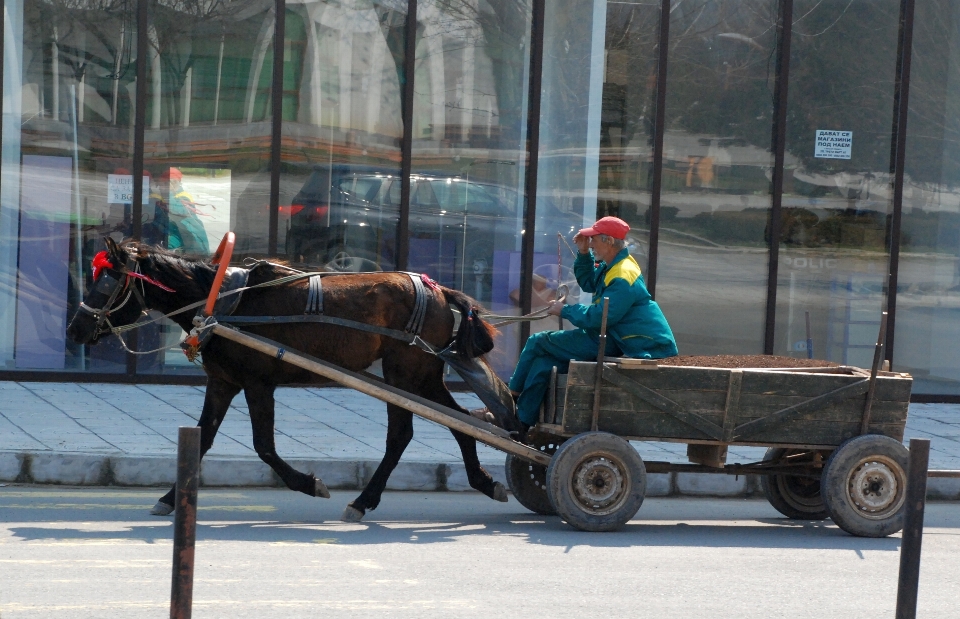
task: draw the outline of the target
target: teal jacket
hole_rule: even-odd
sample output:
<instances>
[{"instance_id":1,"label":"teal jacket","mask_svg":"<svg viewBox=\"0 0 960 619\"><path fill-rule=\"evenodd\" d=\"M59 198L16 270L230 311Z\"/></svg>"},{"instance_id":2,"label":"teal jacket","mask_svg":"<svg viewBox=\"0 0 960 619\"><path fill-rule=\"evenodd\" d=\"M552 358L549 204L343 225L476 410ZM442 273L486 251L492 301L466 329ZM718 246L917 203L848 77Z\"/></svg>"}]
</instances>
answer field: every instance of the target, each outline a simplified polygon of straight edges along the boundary
<instances>
[{"instance_id":1,"label":"teal jacket","mask_svg":"<svg viewBox=\"0 0 960 619\"><path fill-rule=\"evenodd\" d=\"M580 286L584 291L593 293L592 305L567 305L561 312L562 317L596 338L599 334L602 318L603 297L609 297L607 333L617 344L625 356L637 358L663 358L677 355L678 351L672 331L663 313L646 288L639 267L626 248L619 252L610 265L601 262L597 265L592 251L587 254L578 254L574 266L574 273Z\"/></svg>"}]
</instances>

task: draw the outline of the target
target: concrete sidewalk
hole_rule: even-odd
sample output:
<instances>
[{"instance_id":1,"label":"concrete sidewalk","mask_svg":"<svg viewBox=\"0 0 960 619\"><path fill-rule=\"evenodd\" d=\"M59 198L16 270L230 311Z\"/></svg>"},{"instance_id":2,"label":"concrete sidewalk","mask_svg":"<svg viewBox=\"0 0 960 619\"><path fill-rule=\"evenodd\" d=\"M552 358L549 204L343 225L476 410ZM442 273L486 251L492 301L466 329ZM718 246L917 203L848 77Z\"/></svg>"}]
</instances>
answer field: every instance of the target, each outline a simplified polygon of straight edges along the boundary
<instances>
[{"instance_id":1,"label":"concrete sidewalk","mask_svg":"<svg viewBox=\"0 0 960 619\"><path fill-rule=\"evenodd\" d=\"M106 384L0 382L0 482L88 485L161 486L174 483L177 427L196 424L203 404L204 387ZM376 468L383 454L386 431L385 404L357 392L339 388L279 388L276 393L276 451L294 467L320 476L330 488L361 489ZM415 434L387 488L401 490L469 490L457 445L447 429L414 417ZM281 482L253 451L248 412L242 394L236 398L219 431L215 444L202 463L201 483L207 486L277 486ZM960 405L912 404L905 438L931 438L931 469L960 469ZM756 478L684 473L648 475L648 495L744 496L760 492ZM685 444L635 442L635 446L645 460L686 462ZM931 498L960 500L960 479L931 478L928 484ZM496 479L503 481L503 453L480 444L480 460ZM727 462L751 462L762 458L764 448L731 448ZM475 395L458 393L455 398L468 409L482 405Z\"/></svg>"}]
</instances>

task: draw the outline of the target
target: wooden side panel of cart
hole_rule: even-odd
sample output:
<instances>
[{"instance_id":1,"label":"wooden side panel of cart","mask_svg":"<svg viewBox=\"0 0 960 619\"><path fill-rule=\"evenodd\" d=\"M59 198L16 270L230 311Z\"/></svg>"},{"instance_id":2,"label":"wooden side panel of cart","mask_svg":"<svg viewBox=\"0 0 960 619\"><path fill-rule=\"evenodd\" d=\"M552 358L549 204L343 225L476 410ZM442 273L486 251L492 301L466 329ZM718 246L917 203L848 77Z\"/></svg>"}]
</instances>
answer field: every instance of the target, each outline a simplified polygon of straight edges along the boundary
<instances>
[{"instance_id":1,"label":"wooden side panel of cart","mask_svg":"<svg viewBox=\"0 0 960 619\"><path fill-rule=\"evenodd\" d=\"M605 364L597 429L631 439L723 445L728 444L831 448L860 433L868 382L865 372L853 370L849 373L819 373L662 366L627 368L614 364ZM569 371L557 394L557 415L555 421L567 436L590 430L593 416L593 398L597 364L593 362L571 362ZM903 438L912 383L909 375L883 371L877 379L868 432L887 435L899 441Z\"/></svg>"}]
</instances>

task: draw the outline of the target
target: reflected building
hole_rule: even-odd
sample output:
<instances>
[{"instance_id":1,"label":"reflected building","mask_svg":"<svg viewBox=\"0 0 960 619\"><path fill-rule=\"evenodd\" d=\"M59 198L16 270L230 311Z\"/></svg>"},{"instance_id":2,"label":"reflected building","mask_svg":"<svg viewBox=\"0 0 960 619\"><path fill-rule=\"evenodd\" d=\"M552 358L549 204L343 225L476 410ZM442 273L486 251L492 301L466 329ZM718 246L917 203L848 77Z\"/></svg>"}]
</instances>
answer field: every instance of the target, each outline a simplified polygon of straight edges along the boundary
<instances>
[{"instance_id":1,"label":"reflected building","mask_svg":"<svg viewBox=\"0 0 960 619\"><path fill-rule=\"evenodd\" d=\"M170 0L5 0L3 16L2 164L0 178L0 379L198 381L199 371L176 350L129 356L115 340L84 348L66 340L65 326L92 280L90 261L106 237L135 238L189 254L205 254L228 229L238 233L237 259L271 257L299 267L345 271L412 269L465 292L498 314L518 314L542 307L565 284L578 301L569 246L574 231L607 214L631 223L630 248L672 326L682 354L774 354L821 358L862 367L871 363L882 310L892 317L885 354L895 368L914 374L917 397L947 399L960 396L960 354L952 343L960 305L960 70L960 3L948 0L913 6L913 0L694 0L678 3L591 0L231 0L183 3ZM561 324L545 321L501 330L492 361L508 377L525 336ZM183 335L175 324L163 321L142 329L131 345L145 351L176 345ZM901 47L901 16L914 37L910 51ZM899 69L907 58L913 62L908 81Z\"/></svg>"}]
</instances>

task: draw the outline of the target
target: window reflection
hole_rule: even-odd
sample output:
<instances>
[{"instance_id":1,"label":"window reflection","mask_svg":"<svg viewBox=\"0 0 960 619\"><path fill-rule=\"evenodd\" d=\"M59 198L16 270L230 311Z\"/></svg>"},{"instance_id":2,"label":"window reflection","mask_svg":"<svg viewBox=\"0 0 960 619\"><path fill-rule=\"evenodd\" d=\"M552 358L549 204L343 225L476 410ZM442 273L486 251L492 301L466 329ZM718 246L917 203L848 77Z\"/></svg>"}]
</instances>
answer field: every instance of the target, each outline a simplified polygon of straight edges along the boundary
<instances>
[{"instance_id":1,"label":"window reflection","mask_svg":"<svg viewBox=\"0 0 960 619\"><path fill-rule=\"evenodd\" d=\"M910 97L898 281L894 365L897 370L910 372L914 378L914 393L960 395L960 351L956 345L960 323L960 149L960 108L960 58L957 53L958 30L956 5L949 2L935 1L917 6Z\"/></svg>"},{"instance_id":2,"label":"window reflection","mask_svg":"<svg viewBox=\"0 0 960 619\"><path fill-rule=\"evenodd\" d=\"M126 357L114 340L89 349L66 341L65 328L91 279L89 264L93 254L103 248L103 236L125 237L131 233L132 133L134 110L136 32L132 5L31 0L4 2L2 175L0 181L0 366L4 369L126 371Z\"/></svg>"},{"instance_id":3,"label":"window reflection","mask_svg":"<svg viewBox=\"0 0 960 619\"><path fill-rule=\"evenodd\" d=\"M497 313L517 314L523 215L523 186L527 164L526 149L527 88L529 57L530 3L524 0L430 0L418 3L418 30L415 65L413 123L413 173L411 184L409 263L411 270L425 272L446 286L461 289ZM491 359L498 372L508 376L516 359L517 328L503 328Z\"/></svg>"},{"instance_id":4,"label":"window reflection","mask_svg":"<svg viewBox=\"0 0 960 619\"><path fill-rule=\"evenodd\" d=\"M333 1L287 2L283 117L279 247L293 263L344 271L390 270L394 268L399 207L400 139L402 132L400 84L403 64L405 4L366 1L346 2Z\"/></svg>"},{"instance_id":5,"label":"window reflection","mask_svg":"<svg viewBox=\"0 0 960 619\"><path fill-rule=\"evenodd\" d=\"M268 169L271 137L270 92L272 69L274 17L273 5L251 0L187 4L173 0L162 0L149 4L146 129L144 139L145 200L143 206L142 240L185 254L209 255L229 229L238 233L234 260L267 254L270 176ZM138 358L138 372L197 372L178 349ZM179 327L169 322L140 329L139 344L143 351L176 344L184 335Z\"/></svg>"},{"instance_id":6,"label":"window reflection","mask_svg":"<svg viewBox=\"0 0 960 619\"><path fill-rule=\"evenodd\" d=\"M865 367L871 366L882 312L885 308L884 287L888 270L887 229L891 203L892 179L889 169L899 2L862 2L841 3L796 2L794 13L784 187L775 353L806 356L806 315L810 316L814 357ZM853 132L850 147L826 152L817 141L818 132Z\"/></svg>"},{"instance_id":7,"label":"window reflection","mask_svg":"<svg viewBox=\"0 0 960 619\"><path fill-rule=\"evenodd\" d=\"M670 321L682 354L754 354L762 351L767 281L768 253L765 233L771 204L770 181L773 158L770 148L773 117L773 68L776 54L775 28L778 3L771 0L702 0L678 5L671 15L671 44L668 64L658 266L657 298Z\"/></svg>"}]
</instances>

